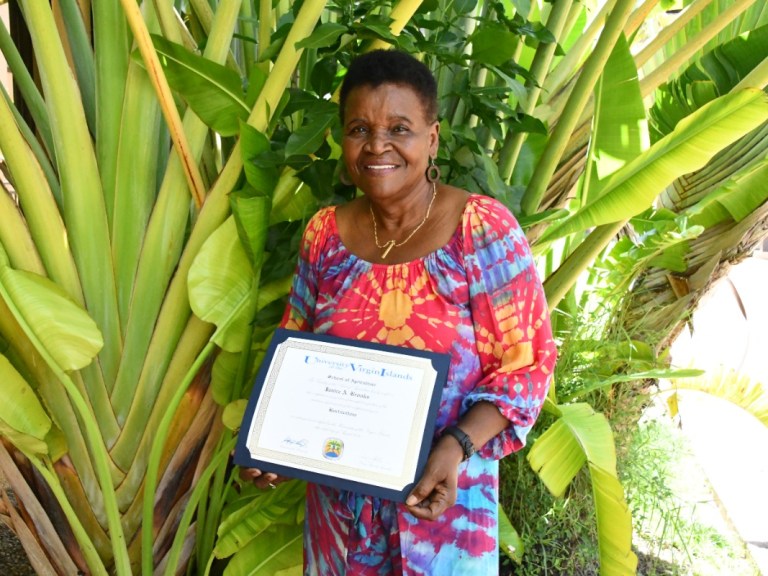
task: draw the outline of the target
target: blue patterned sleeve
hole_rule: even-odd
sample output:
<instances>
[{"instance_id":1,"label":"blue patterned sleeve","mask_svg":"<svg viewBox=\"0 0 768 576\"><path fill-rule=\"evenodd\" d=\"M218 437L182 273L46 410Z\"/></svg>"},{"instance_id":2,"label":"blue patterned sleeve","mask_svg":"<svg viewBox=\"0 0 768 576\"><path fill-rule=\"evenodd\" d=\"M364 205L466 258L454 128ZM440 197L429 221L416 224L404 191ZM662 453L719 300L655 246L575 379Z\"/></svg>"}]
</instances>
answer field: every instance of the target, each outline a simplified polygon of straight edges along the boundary
<instances>
[{"instance_id":1,"label":"blue patterned sleeve","mask_svg":"<svg viewBox=\"0 0 768 576\"><path fill-rule=\"evenodd\" d=\"M464 223L465 262L470 294L470 305L483 378L463 401L464 411L481 400L493 403L510 422L509 427L478 451L485 458L500 458L523 447L528 433L537 419L544 402L553 373L557 353L553 339L547 303L529 246L523 232L508 209L496 200L483 197L474 202L474 209L467 211Z\"/></svg>"}]
</instances>

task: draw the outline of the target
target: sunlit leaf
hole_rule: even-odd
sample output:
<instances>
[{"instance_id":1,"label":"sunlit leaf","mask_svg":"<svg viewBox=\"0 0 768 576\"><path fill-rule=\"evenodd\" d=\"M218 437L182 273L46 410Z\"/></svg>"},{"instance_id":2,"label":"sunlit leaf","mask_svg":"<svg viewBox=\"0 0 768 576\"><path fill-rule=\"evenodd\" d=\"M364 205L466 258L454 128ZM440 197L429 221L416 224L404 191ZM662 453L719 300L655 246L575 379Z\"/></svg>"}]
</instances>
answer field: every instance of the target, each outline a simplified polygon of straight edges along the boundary
<instances>
[{"instance_id":1,"label":"sunlit leaf","mask_svg":"<svg viewBox=\"0 0 768 576\"><path fill-rule=\"evenodd\" d=\"M660 192L676 178L702 167L720 150L763 123L768 117L768 96L759 90L747 89L720 98L710 103L679 123L674 131L642 154L606 179L600 198L584 207L564 222L549 229L542 237L542 241L550 240L593 227L628 219L648 208Z\"/></svg>"},{"instance_id":2,"label":"sunlit leaf","mask_svg":"<svg viewBox=\"0 0 768 576\"><path fill-rule=\"evenodd\" d=\"M596 412L589 404L580 403L559 406L562 416L536 440L528 455L528 461L554 496L563 496L565 489L587 460L609 471L615 471L616 459L612 433L608 422L604 415Z\"/></svg>"},{"instance_id":3,"label":"sunlit leaf","mask_svg":"<svg viewBox=\"0 0 768 576\"><path fill-rule=\"evenodd\" d=\"M224 576L273 576L276 572L284 570L292 570L303 565L303 531L301 526L295 525L279 524L269 528L264 532L263 537L252 540L249 545L234 556L225 569Z\"/></svg>"},{"instance_id":4,"label":"sunlit leaf","mask_svg":"<svg viewBox=\"0 0 768 576\"><path fill-rule=\"evenodd\" d=\"M600 196L599 183L649 147L649 139L646 115L639 84L637 71L626 39L621 36L609 58L596 90L595 126L592 137L590 151L594 158L594 164L598 181L593 180L585 202Z\"/></svg>"},{"instance_id":5,"label":"sunlit leaf","mask_svg":"<svg viewBox=\"0 0 768 576\"><path fill-rule=\"evenodd\" d=\"M524 544L522 539L519 534L515 529L506 513L500 505L499 508L499 546L501 551L510 559L519 564L522 562L524 551Z\"/></svg>"},{"instance_id":6,"label":"sunlit leaf","mask_svg":"<svg viewBox=\"0 0 768 576\"><path fill-rule=\"evenodd\" d=\"M631 515L625 499L623 487L616 476L615 471L608 471L595 464L590 464L589 468L596 511L598 534L598 543L601 561L600 570L600 576L621 576L631 574L636 574L638 560L632 549L632 536L633 532Z\"/></svg>"},{"instance_id":7,"label":"sunlit leaf","mask_svg":"<svg viewBox=\"0 0 768 576\"><path fill-rule=\"evenodd\" d=\"M0 355L0 394L3 400L0 404L0 436L5 436L17 447L26 453L37 454L48 454L48 447L45 440L52 427L51 420L41 404L34 391L4 356Z\"/></svg>"},{"instance_id":8,"label":"sunlit leaf","mask_svg":"<svg viewBox=\"0 0 768 576\"><path fill-rule=\"evenodd\" d=\"M87 366L103 346L102 336L94 322L87 313L75 303L55 284L47 279L28 272L2 267L0 271L0 297L4 298L19 324L28 334L32 334L46 352L62 370L76 370Z\"/></svg>"},{"instance_id":9,"label":"sunlit leaf","mask_svg":"<svg viewBox=\"0 0 768 576\"><path fill-rule=\"evenodd\" d=\"M212 234L202 247L189 272L188 284L190 304L194 313L202 320L215 324L218 328L211 339L228 352L239 352L243 345L246 331L250 331L250 323L256 304L253 292L254 273L245 250L238 235L234 217L230 217Z\"/></svg>"},{"instance_id":10,"label":"sunlit leaf","mask_svg":"<svg viewBox=\"0 0 768 576\"><path fill-rule=\"evenodd\" d=\"M222 415L222 421L227 428L233 431L239 430L243 421L244 414L247 406L247 399L240 399L232 402L227 405Z\"/></svg>"}]
</instances>

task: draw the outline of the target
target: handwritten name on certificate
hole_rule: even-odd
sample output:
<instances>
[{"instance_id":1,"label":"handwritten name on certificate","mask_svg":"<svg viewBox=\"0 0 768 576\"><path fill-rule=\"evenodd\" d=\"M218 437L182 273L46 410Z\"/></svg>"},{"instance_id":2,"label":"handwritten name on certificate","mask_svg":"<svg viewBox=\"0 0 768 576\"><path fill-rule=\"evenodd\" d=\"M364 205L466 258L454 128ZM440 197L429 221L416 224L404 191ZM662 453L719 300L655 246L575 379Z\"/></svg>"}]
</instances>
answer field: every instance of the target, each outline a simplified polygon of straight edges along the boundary
<instances>
[{"instance_id":1,"label":"handwritten name on certificate","mask_svg":"<svg viewBox=\"0 0 768 576\"><path fill-rule=\"evenodd\" d=\"M264 381L249 429L246 445L252 459L399 491L414 480L437 374L430 359L368 348L291 337L278 344Z\"/></svg>"}]
</instances>

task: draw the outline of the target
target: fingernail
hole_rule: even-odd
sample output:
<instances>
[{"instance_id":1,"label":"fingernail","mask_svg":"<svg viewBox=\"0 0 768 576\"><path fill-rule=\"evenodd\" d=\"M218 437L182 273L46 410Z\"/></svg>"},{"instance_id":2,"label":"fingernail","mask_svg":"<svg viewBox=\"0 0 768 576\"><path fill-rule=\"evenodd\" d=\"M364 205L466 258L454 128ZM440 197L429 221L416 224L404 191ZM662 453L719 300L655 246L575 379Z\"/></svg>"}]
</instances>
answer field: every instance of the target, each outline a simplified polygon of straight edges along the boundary
<instances>
[{"instance_id":1,"label":"fingernail","mask_svg":"<svg viewBox=\"0 0 768 576\"><path fill-rule=\"evenodd\" d=\"M414 495L410 495L407 499L406 501L406 505L409 506L413 506L418 503L418 499Z\"/></svg>"}]
</instances>

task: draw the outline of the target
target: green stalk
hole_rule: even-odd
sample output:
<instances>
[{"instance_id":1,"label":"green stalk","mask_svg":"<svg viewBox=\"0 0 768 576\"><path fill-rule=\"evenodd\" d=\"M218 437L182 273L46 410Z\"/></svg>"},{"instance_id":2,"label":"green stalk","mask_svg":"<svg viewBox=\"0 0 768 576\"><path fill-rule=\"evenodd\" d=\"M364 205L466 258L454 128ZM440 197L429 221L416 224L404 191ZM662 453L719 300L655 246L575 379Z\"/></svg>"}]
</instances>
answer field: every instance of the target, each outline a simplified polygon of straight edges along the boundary
<instances>
[{"instance_id":1,"label":"green stalk","mask_svg":"<svg viewBox=\"0 0 768 576\"><path fill-rule=\"evenodd\" d=\"M641 94L644 98L650 94L663 83L667 81L673 72L679 69L699 52L702 48L730 23L751 6L756 0L735 0L734 3L718 14L716 18L693 38L688 39L685 44L664 60L664 62L641 80Z\"/></svg>"},{"instance_id":2,"label":"green stalk","mask_svg":"<svg viewBox=\"0 0 768 576\"><path fill-rule=\"evenodd\" d=\"M40 77L49 111L64 200L64 219L67 227L68 237L79 273L88 309L103 335L105 344L99 356L105 380L109 381L116 375L122 347L112 262L108 243L109 231L99 172L78 90L73 80L50 7L47 3L31 0L21 0L37 59Z\"/></svg>"},{"instance_id":3,"label":"green stalk","mask_svg":"<svg viewBox=\"0 0 768 576\"><path fill-rule=\"evenodd\" d=\"M139 7L134 0L121 0L128 22L140 51L149 76L158 95L162 111L169 128L174 147L183 168L183 173L185 177L194 201L198 209L202 206L205 194L205 187L197 163L196 156L189 145L179 112L177 108L169 85L162 71L162 67L145 24Z\"/></svg>"},{"instance_id":4,"label":"green stalk","mask_svg":"<svg viewBox=\"0 0 768 576\"><path fill-rule=\"evenodd\" d=\"M240 33L243 37L255 40L260 38L257 37L258 31L255 24L256 18L253 11L253 6L251 2L244 2L241 6L241 11L240 18L241 22L240 27ZM250 41L241 40L240 42L242 57L243 70L247 78L249 78L252 70L256 64L256 45ZM268 7L271 3L263 3Z\"/></svg>"},{"instance_id":5,"label":"green stalk","mask_svg":"<svg viewBox=\"0 0 768 576\"><path fill-rule=\"evenodd\" d=\"M42 476L62 510L74 535L80 550L88 567L94 575L105 576L109 574L90 537L80 521L78 516L62 487L57 476L48 459L46 459L47 466L33 455L25 453L26 458L30 461L38 472Z\"/></svg>"},{"instance_id":6,"label":"green stalk","mask_svg":"<svg viewBox=\"0 0 768 576\"><path fill-rule=\"evenodd\" d=\"M59 4L67 33L78 84L88 125L93 133L95 132L96 122L95 66L94 57L89 38L82 17L79 6L75 0L60 0Z\"/></svg>"},{"instance_id":7,"label":"green stalk","mask_svg":"<svg viewBox=\"0 0 768 576\"><path fill-rule=\"evenodd\" d=\"M48 276L55 282L77 303L84 306L84 299L75 263L67 245L67 233L43 173L32 152L17 129L13 115L5 99L0 97L0 140L19 195L31 235L46 271L40 275ZM111 441L117 437L118 429L104 385L103 376L96 363L84 369L83 375L90 402L94 407L103 436ZM11 240L7 245L15 246L18 242ZM22 240L26 235L19 235L17 239Z\"/></svg>"},{"instance_id":8,"label":"green stalk","mask_svg":"<svg viewBox=\"0 0 768 576\"><path fill-rule=\"evenodd\" d=\"M215 344L211 341L206 345L190 368L185 377L179 384L173 397L167 407L153 438L145 479L142 531L142 574L152 574L154 569L153 561L154 515L154 500L158 482L159 470L164 445L177 409L192 382L204 363L215 348Z\"/></svg>"},{"instance_id":9,"label":"green stalk","mask_svg":"<svg viewBox=\"0 0 768 576\"><path fill-rule=\"evenodd\" d=\"M627 222L626 219L618 222L606 224L595 228L587 237L566 259L554 273L545 280L543 284L550 312L553 312L561 300L575 284L584 270L586 270Z\"/></svg>"},{"instance_id":10,"label":"green stalk","mask_svg":"<svg viewBox=\"0 0 768 576\"><path fill-rule=\"evenodd\" d=\"M259 15L258 38L258 45L257 60L261 60L271 43L272 21L272 2L259 2ZM263 61L259 65L265 74L269 72L270 66L270 61Z\"/></svg>"},{"instance_id":11,"label":"green stalk","mask_svg":"<svg viewBox=\"0 0 768 576\"><path fill-rule=\"evenodd\" d=\"M23 61L21 56L8 31L4 21L0 19L0 49L13 76L14 82L19 89L20 94L27 106L33 119L36 128L49 154L54 155L53 140L47 111L44 100L32 76Z\"/></svg>"},{"instance_id":12,"label":"green stalk","mask_svg":"<svg viewBox=\"0 0 768 576\"><path fill-rule=\"evenodd\" d=\"M93 20L93 34L96 75L96 99L98 113L96 117L96 153L102 181L104 199L108 220L111 226L112 222L114 199L114 187L117 160L119 156L118 149L119 137L122 131L122 119L123 97L129 63L130 39L127 24L118 3L113 0L92 0Z\"/></svg>"},{"instance_id":13,"label":"green stalk","mask_svg":"<svg viewBox=\"0 0 768 576\"><path fill-rule=\"evenodd\" d=\"M606 25L593 52L586 62L555 128L548 141L542 157L535 169L521 203L522 212L527 215L534 214L537 210L552 176L585 107L592 93L594 87L620 35L633 6L632 0L617 0L615 7L607 19Z\"/></svg>"},{"instance_id":14,"label":"green stalk","mask_svg":"<svg viewBox=\"0 0 768 576\"><path fill-rule=\"evenodd\" d=\"M608 0L603 6L587 28L547 77L543 86L543 93L553 95L558 94L578 71L581 63L592 49L596 38L600 32L609 14L613 12L616 4L616 0Z\"/></svg>"},{"instance_id":15,"label":"green stalk","mask_svg":"<svg viewBox=\"0 0 768 576\"><path fill-rule=\"evenodd\" d=\"M0 190L0 244L4 249L13 268L32 272L45 277L46 272L36 247L22 216L12 199L4 190Z\"/></svg>"},{"instance_id":16,"label":"green stalk","mask_svg":"<svg viewBox=\"0 0 768 576\"><path fill-rule=\"evenodd\" d=\"M108 454L93 415L89 410L87 402L78 388L65 371L61 369L31 328L20 321L21 313L14 307L12 299L0 283L0 294L29 340L62 385L66 391L82 424L85 437L88 443L97 478L100 485L104 508L107 518L116 571L119 576L130 576L131 570L125 538L121 523L121 518L112 481Z\"/></svg>"},{"instance_id":17,"label":"green stalk","mask_svg":"<svg viewBox=\"0 0 768 576\"><path fill-rule=\"evenodd\" d=\"M184 378L191 364L210 339L213 330L213 326L200 320L196 316L191 316L180 339L177 343L159 393L153 403L151 413L145 424L145 429L149 431L156 430L165 412L165 408L171 401L175 393L178 382ZM122 509L133 506L133 501L139 491L144 480L147 463L153 440L153 434L142 432L134 441L134 456L124 482L117 489L118 502ZM134 521L133 517L123 520L128 525L132 525ZM128 424L137 419L131 413ZM138 526L140 512L135 521Z\"/></svg>"},{"instance_id":18,"label":"green stalk","mask_svg":"<svg viewBox=\"0 0 768 576\"><path fill-rule=\"evenodd\" d=\"M112 395L112 402L118 412L118 420L125 423L121 437L111 452L119 466L128 469L134 461L137 443L146 432L146 423L158 392L157 385L147 389L141 380L142 367L146 366L152 371L158 369L147 356L160 307L168 298L166 288L171 277L178 274L176 264L184 243L189 213L189 195L178 154L169 158L168 167L148 225L137 270L123 358ZM206 48L205 57L221 63L227 55L239 9L239 0L230 0L220 4ZM198 159L208 136L208 127L188 109L184 121L184 129L193 147L192 153ZM174 317L171 322L179 334L186 324L188 314ZM163 349L170 359L175 343L165 342Z\"/></svg>"},{"instance_id":19,"label":"green stalk","mask_svg":"<svg viewBox=\"0 0 768 576\"><path fill-rule=\"evenodd\" d=\"M696 0L688 6L685 11L681 14L672 22L662 28L652 41L647 44L635 57L635 62L638 69L640 69L654 56L690 22L695 17L711 4L712 0Z\"/></svg>"},{"instance_id":20,"label":"green stalk","mask_svg":"<svg viewBox=\"0 0 768 576\"><path fill-rule=\"evenodd\" d=\"M161 154L160 148L166 144L161 137L163 129L161 112L151 83L144 69L136 61L129 63L122 114L123 128L120 130L114 179L111 185L114 189L114 207L112 219L112 245L122 334L126 335L136 272L147 226L157 192L157 172ZM151 3L147 3L147 29L154 30L158 26ZM129 346L127 340L124 352ZM114 382L108 389L113 390Z\"/></svg>"},{"instance_id":21,"label":"green stalk","mask_svg":"<svg viewBox=\"0 0 768 576\"><path fill-rule=\"evenodd\" d=\"M130 464L134 460L136 448L135 442L145 431L149 412L158 394L175 347L178 342L187 320L191 314L187 292L187 276L193 260L203 243L225 219L229 212L229 194L235 187L242 169L242 161L239 144L237 144L208 196L187 242L160 311L139 382L138 387L131 387L127 392L135 397L137 412L130 414L122 435L126 437L121 456ZM325 5L325 0L307 0L303 5L263 89L258 98L248 122L259 130L265 130L273 111L277 109L279 101L299 60L300 52L296 50L295 43L310 34ZM157 268L148 268L148 272L156 283ZM117 458L117 452L113 450L113 456ZM158 242L157 247L165 245Z\"/></svg>"},{"instance_id":22,"label":"green stalk","mask_svg":"<svg viewBox=\"0 0 768 576\"><path fill-rule=\"evenodd\" d=\"M186 506L175 535L173 544L169 553L165 574L170 576L176 573L185 538L192 521L198 505L202 498L209 495L209 483L213 474L225 464L230 452L234 449L237 438L232 436L218 452L197 480Z\"/></svg>"},{"instance_id":23,"label":"green stalk","mask_svg":"<svg viewBox=\"0 0 768 576\"><path fill-rule=\"evenodd\" d=\"M17 126L27 144L31 148L36 160L44 174L49 187L57 205L60 211L63 203L61 192L57 176L46 151L40 141L30 128L13 103L13 100L3 85L0 85L0 89L3 98L10 107L14 117Z\"/></svg>"},{"instance_id":24,"label":"green stalk","mask_svg":"<svg viewBox=\"0 0 768 576\"><path fill-rule=\"evenodd\" d=\"M154 7L156 11L162 32L162 36L167 39L178 44L186 44L182 37L182 33L177 22L173 0L153 0Z\"/></svg>"},{"instance_id":25,"label":"green stalk","mask_svg":"<svg viewBox=\"0 0 768 576\"><path fill-rule=\"evenodd\" d=\"M531 77L525 82L528 95L527 101L518 106L518 110L523 113L529 115L533 112L541 94L541 87L549 69L574 0L557 0L553 4L547 23L547 28L554 36L554 42L539 44L532 62L530 72ZM505 181L509 181L523 145L528 133L508 131L504 144L499 154L499 174Z\"/></svg>"},{"instance_id":26,"label":"green stalk","mask_svg":"<svg viewBox=\"0 0 768 576\"><path fill-rule=\"evenodd\" d=\"M390 30L394 36L399 35L421 5L423 0L400 0L394 7L389 15L392 20L390 26ZM390 45L386 41L377 38L371 44L369 49L374 50L388 47Z\"/></svg>"},{"instance_id":27,"label":"green stalk","mask_svg":"<svg viewBox=\"0 0 768 576\"><path fill-rule=\"evenodd\" d=\"M643 4L634 11L630 17L625 27L624 32L625 35L629 40L648 18L653 9L659 4L660 0L644 0Z\"/></svg>"},{"instance_id":28,"label":"green stalk","mask_svg":"<svg viewBox=\"0 0 768 576\"><path fill-rule=\"evenodd\" d=\"M40 275L48 276L55 282L78 304L84 305L84 299L75 263L67 245L67 232L43 172L36 160L35 156L18 130L14 116L6 98L0 98L0 146L10 171L31 236L45 266L45 271ZM3 242L7 246L12 246L15 242Z\"/></svg>"}]
</instances>

